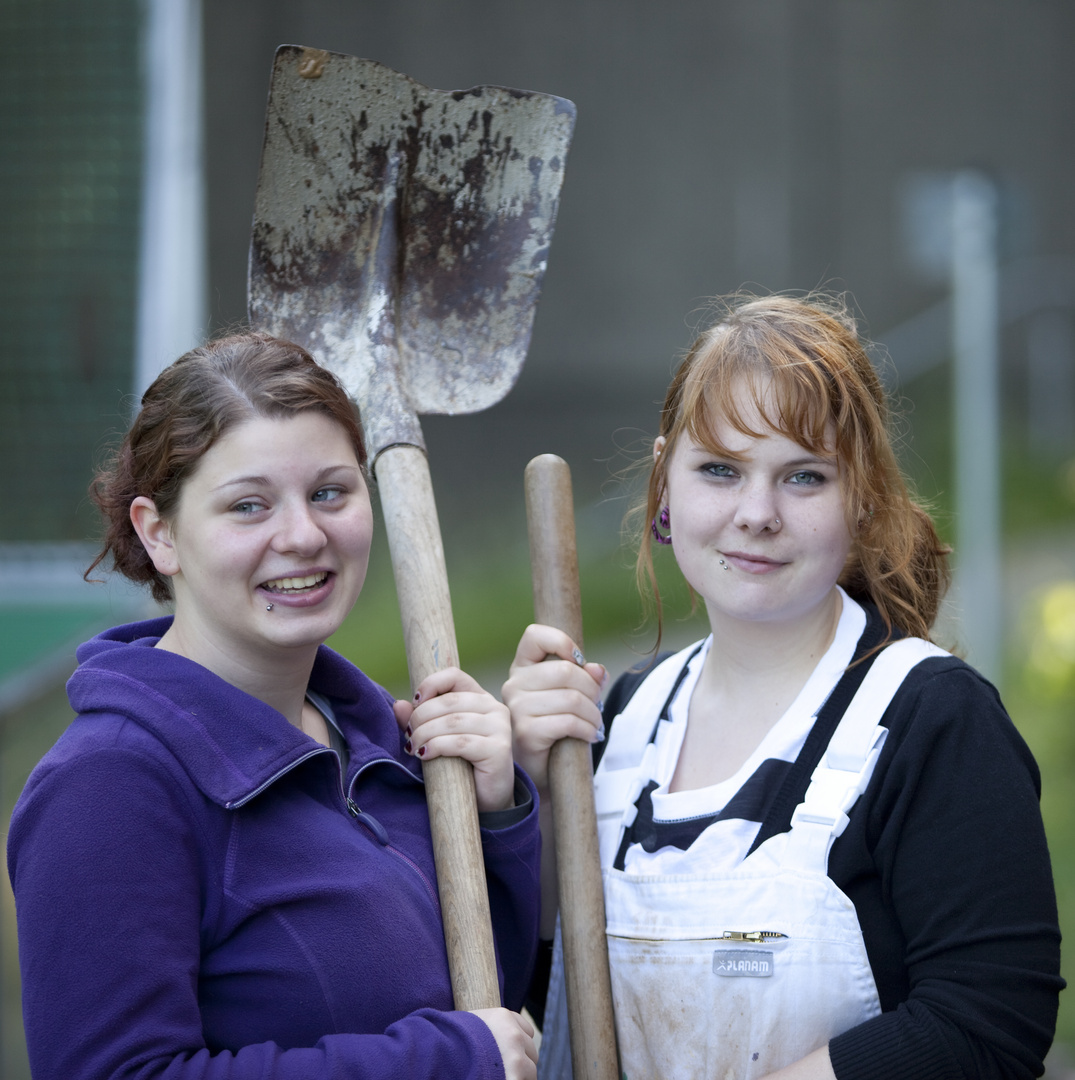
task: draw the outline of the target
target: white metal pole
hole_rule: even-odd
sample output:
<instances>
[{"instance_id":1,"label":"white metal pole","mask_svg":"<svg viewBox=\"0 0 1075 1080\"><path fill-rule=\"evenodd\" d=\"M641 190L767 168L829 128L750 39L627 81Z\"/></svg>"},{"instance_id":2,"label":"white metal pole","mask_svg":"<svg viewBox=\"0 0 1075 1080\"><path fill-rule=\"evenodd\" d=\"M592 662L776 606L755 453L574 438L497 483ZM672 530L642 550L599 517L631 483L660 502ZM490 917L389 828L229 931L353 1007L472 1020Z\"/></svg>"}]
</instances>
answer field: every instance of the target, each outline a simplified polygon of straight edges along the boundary
<instances>
[{"instance_id":1,"label":"white metal pole","mask_svg":"<svg viewBox=\"0 0 1075 1080\"><path fill-rule=\"evenodd\" d=\"M203 339L207 331L206 239L203 152L201 16L200 0L145 0L144 65L146 99L139 285L136 327L134 388L136 400L164 366Z\"/></svg>"},{"instance_id":2,"label":"white metal pole","mask_svg":"<svg viewBox=\"0 0 1075 1080\"><path fill-rule=\"evenodd\" d=\"M956 593L969 660L990 679L1000 678L1003 635L1003 573L1000 532L1001 435L999 413L999 343L996 188L986 177L972 170L959 173L953 179L953 233L952 262L956 508Z\"/></svg>"}]
</instances>

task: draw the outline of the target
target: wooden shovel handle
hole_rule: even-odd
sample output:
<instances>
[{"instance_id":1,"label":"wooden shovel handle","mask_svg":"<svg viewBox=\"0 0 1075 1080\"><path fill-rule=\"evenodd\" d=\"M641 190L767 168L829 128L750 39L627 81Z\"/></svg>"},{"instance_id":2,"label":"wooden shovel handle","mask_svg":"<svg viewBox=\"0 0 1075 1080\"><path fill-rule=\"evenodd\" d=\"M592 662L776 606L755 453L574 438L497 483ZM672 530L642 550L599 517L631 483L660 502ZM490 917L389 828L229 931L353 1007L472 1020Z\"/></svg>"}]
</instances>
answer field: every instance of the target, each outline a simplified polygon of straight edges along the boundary
<instances>
[{"instance_id":1,"label":"wooden shovel handle","mask_svg":"<svg viewBox=\"0 0 1075 1080\"><path fill-rule=\"evenodd\" d=\"M574 1080L619 1080L609 968L590 745L570 737L553 744L549 759L549 778L556 850L560 914ZM582 621L570 471L565 461L550 453L532 459L524 472L536 620L564 631L582 648Z\"/></svg>"},{"instance_id":2,"label":"wooden shovel handle","mask_svg":"<svg viewBox=\"0 0 1075 1080\"><path fill-rule=\"evenodd\" d=\"M454 1002L459 1011L495 1007L501 1005L472 767L463 758L436 758L422 763ZM427 459L423 451L413 446L401 445L388 448L379 455L375 466L398 594L412 691L431 673L459 663L442 542Z\"/></svg>"}]
</instances>

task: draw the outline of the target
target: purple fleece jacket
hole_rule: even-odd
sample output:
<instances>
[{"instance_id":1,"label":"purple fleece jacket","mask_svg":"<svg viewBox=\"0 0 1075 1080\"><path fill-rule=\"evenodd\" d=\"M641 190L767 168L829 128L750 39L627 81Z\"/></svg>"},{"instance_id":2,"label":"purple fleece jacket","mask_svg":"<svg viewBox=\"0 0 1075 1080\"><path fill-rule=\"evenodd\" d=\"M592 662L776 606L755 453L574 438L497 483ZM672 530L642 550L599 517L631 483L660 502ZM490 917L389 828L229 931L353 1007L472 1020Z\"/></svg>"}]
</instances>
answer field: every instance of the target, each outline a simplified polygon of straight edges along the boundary
<instances>
[{"instance_id":1,"label":"purple fleece jacket","mask_svg":"<svg viewBox=\"0 0 1075 1080\"><path fill-rule=\"evenodd\" d=\"M338 755L307 737L277 712L183 657L151 647L169 624L165 619L115 628L83 645L67 691L78 717L33 772L12 817L8 866L16 898L26 1031L34 1080L168 1077L177 1080L309 1080L395 1077L482 1080L505 1075L495 1040L481 1019L453 1008L420 765L403 753L389 694L325 646L318 655L309 686L330 700L351 753L343 783ZM518 1009L528 981L537 939L539 836L534 808L523 821L482 835L505 1005ZM358 808L384 826L387 845L355 814Z\"/></svg>"}]
</instances>

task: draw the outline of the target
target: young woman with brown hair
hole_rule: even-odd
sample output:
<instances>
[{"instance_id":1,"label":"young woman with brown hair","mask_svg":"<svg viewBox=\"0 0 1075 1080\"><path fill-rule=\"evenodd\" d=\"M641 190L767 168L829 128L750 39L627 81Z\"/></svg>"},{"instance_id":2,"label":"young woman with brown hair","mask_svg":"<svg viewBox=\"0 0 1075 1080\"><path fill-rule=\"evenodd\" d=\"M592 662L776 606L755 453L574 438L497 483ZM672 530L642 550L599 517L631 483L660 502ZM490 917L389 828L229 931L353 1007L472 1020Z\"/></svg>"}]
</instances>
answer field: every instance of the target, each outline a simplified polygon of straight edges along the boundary
<instances>
[{"instance_id":1,"label":"young woman with brown hair","mask_svg":"<svg viewBox=\"0 0 1075 1080\"><path fill-rule=\"evenodd\" d=\"M536 1056L530 1024L508 1008L454 1012L420 764L443 753L472 761L504 1000L519 1009L536 947L538 834L532 786L513 768L508 711L457 668L425 679L413 702L399 702L324 644L354 606L365 578L373 525L362 436L355 410L336 380L297 345L253 333L217 340L182 357L156 379L117 455L93 488L108 529L101 558L175 607L173 615L113 628L83 645L67 692L78 716L31 776L11 820L9 866L17 907L26 1035L33 1075L78 1080L124 1076L233 1080L534 1077Z\"/></svg>"}]
</instances>

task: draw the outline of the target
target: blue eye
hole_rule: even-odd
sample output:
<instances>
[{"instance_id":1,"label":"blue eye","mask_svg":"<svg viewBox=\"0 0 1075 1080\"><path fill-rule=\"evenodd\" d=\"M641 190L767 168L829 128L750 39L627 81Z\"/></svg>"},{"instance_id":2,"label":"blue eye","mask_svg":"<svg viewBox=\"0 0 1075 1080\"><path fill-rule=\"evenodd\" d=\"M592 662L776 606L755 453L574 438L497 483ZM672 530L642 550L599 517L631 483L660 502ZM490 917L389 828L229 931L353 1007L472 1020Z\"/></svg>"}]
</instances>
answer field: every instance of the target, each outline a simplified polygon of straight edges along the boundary
<instances>
[{"instance_id":1,"label":"blue eye","mask_svg":"<svg viewBox=\"0 0 1075 1080\"><path fill-rule=\"evenodd\" d=\"M808 470L802 470L792 474L789 478L789 482L800 485L809 485L820 484L825 481L825 477L820 473Z\"/></svg>"},{"instance_id":2,"label":"blue eye","mask_svg":"<svg viewBox=\"0 0 1075 1080\"><path fill-rule=\"evenodd\" d=\"M313 493L312 501L317 502L325 502L332 501L343 496L343 491L337 487L326 487L319 489Z\"/></svg>"},{"instance_id":3,"label":"blue eye","mask_svg":"<svg viewBox=\"0 0 1075 1080\"><path fill-rule=\"evenodd\" d=\"M701 471L711 476L720 478L736 476L735 470L727 464L711 462L701 466Z\"/></svg>"},{"instance_id":4,"label":"blue eye","mask_svg":"<svg viewBox=\"0 0 1075 1080\"><path fill-rule=\"evenodd\" d=\"M252 501L244 501L233 505L232 511L242 514L252 514L260 511L263 507L260 503Z\"/></svg>"}]
</instances>

